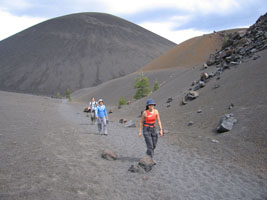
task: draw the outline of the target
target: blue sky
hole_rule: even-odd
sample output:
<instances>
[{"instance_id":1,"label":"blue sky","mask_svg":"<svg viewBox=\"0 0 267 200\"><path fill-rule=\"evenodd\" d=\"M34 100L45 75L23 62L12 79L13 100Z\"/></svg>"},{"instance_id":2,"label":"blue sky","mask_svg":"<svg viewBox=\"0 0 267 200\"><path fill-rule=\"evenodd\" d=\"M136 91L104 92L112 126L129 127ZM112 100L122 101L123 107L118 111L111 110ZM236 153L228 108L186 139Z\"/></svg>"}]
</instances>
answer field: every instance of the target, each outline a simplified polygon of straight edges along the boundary
<instances>
[{"instance_id":1,"label":"blue sky","mask_svg":"<svg viewBox=\"0 0 267 200\"><path fill-rule=\"evenodd\" d=\"M85 12L97 12L108 13L125 19L141 26L178 44L193 37L216 31L235 28L248 27L254 23L259 17L267 12L267 0L135 0L133 1L125 0L62 0L58 1L52 0L0 0L0 40L4 39L14 34L38 23L52 18L74 13Z\"/></svg>"}]
</instances>

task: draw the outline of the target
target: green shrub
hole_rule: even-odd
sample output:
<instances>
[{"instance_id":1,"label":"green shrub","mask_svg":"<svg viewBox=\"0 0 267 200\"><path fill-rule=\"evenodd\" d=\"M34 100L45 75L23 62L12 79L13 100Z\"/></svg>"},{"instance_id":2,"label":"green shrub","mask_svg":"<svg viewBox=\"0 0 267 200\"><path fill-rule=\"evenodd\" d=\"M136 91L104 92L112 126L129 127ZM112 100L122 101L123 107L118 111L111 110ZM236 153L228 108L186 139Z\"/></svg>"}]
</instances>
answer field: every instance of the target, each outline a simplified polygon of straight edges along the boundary
<instances>
[{"instance_id":1,"label":"green shrub","mask_svg":"<svg viewBox=\"0 0 267 200\"><path fill-rule=\"evenodd\" d=\"M119 106L126 105L126 99L123 97L121 97L119 101Z\"/></svg>"},{"instance_id":2,"label":"green shrub","mask_svg":"<svg viewBox=\"0 0 267 200\"><path fill-rule=\"evenodd\" d=\"M57 92L57 96L55 97L60 98L61 98L61 96L59 92Z\"/></svg>"},{"instance_id":3,"label":"green shrub","mask_svg":"<svg viewBox=\"0 0 267 200\"><path fill-rule=\"evenodd\" d=\"M158 90L160 86L158 81L155 81L154 85L153 90L154 91Z\"/></svg>"},{"instance_id":4,"label":"green shrub","mask_svg":"<svg viewBox=\"0 0 267 200\"><path fill-rule=\"evenodd\" d=\"M66 97L71 103L72 100L70 95L71 93L69 87L66 92Z\"/></svg>"},{"instance_id":5,"label":"green shrub","mask_svg":"<svg viewBox=\"0 0 267 200\"><path fill-rule=\"evenodd\" d=\"M135 81L134 88L137 89L136 93L134 97L135 99L139 99L144 97L148 95L151 91L150 87L150 83L148 77L146 77L142 74L140 74L136 79Z\"/></svg>"}]
</instances>

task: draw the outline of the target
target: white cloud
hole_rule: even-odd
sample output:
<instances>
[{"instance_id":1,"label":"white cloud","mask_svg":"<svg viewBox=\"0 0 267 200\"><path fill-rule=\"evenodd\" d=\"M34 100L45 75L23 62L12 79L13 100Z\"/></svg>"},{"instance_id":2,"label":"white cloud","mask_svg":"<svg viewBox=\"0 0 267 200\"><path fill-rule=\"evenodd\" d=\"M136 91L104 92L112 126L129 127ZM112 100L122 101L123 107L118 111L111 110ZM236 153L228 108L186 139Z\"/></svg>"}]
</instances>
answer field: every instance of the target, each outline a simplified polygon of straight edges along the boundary
<instances>
[{"instance_id":1,"label":"white cloud","mask_svg":"<svg viewBox=\"0 0 267 200\"><path fill-rule=\"evenodd\" d=\"M150 17L153 10L162 9L170 9L179 11L179 13L187 14L183 16L174 16L167 18L163 18L161 22L155 22L147 21L147 19L139 19L139 24L147 29L173 41L179 43L184 40L205 33L194 29L188 29L181 31L175 31L174 29L190 21L196 13L199 15L213 14L220 15L226 15L239 9L247 2L251 2L255 0L195 0L137 0L133 1L127 0L122 1L120 0L77 0L73 1L69 0L64 0L60 1L52 6L51 1L37 0L1 0L0 11L0 25L1 29L0 34L0 40L5 38L38 23L45 20L44 18L40 18L27 16L20 16L20 17L10 13L16 13L16 11L21 11L29 9L33 9L38 12L39 11L34 9L46 8L46 12L52 14L53 17L74 12L104 12L119 16L132 15L132 19L140 12L145 13L143 12L150 11Z\"/></svg>"},{"instance_id":2,"label":"white cloud","mask_svg":"<svg viewBox=\"0 0 267 200\"><path fill-rule=\"evenodd\" d=\"M199 36L205 34L207 33L205 32L199 31L192 28L193 29L178 30L174 30L174 26L176 26L177 25L171 22L145 22L140 24L139 25L153 32L178 44L184 41L193 37Z\"/></svg>"},{"instance_id":3,"label":"white cloud","mask_svg":"<svg viewBox=\"0 0 267 200\"><path fill-rule=\"evenodd\" d=\"M5 11L1 11L0 9L0 25L1 29L0 34L0 40L4 39L14 34L32 26L45 20L44 18L37 18L26 16L19 16L21 17L15 16Z\"/></svg>"},{"instance_id":4,"label":"white cloud","mask_svg":"<svg viewBox=\"0 0 267 200\"><path fill-rule=\"evenodd\" d=\"M1 0L1 10L6 10L6 11L14 9L19 10L27 9L28 8L32 7L32 4L28 2L30 1L24 0L11 0L13 1L7 0Z\"/></svg>"},{"instance_id":5,"label":"white cloud","mask_svg":"<svg viewBox=\"0 0 267 200\"><path fill-rule=\"evenodd\" d=\"M101 2L103 3L108 11L115 14L131 14L142 11L147 10L151 10L159 8L159 9L168 8L177 9L189 12L197 12L206 14L211 13L222 13L226 14L240 7L240 3L236 0L219 0L221 1L215 0L184 0L180 1L176 0L144 0L127 1L115 0L102 0Z\"/></svg>"}]
</instances>

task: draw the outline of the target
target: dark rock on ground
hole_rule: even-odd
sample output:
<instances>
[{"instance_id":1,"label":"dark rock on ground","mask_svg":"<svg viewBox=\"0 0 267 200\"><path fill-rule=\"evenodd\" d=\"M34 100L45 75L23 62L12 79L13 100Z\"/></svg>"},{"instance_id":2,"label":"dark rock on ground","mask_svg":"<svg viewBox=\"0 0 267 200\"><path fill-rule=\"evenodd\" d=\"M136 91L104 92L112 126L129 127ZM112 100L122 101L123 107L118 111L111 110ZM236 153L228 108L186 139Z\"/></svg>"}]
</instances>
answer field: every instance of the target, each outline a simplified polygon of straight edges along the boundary
<instances>
[{"instance_id":1,"label":"dark rock on ground","mask_svg":"<svg viewBox=\"0 0 267 200\"><path fill-rule=\"evenodd\" d=\"M167 99L169 100L166 101L166 103L171 103L173 100L173 98L171 97Z\"/></svg>"},{"instance_id":2,"label":"dark rock on ground","mask_svg":"<svg viewBox=\"0 0 267 200\"><path fill-rule=\"evenodd\" d=\"M127 122L127 119L123 119L123 118L119 120L119 123L123 123L122 124Z\"/></svg>"},{"instance_id":3,"label":"dark rock on ground","mask_svg":"<svg viewBox=\"0 0 267 200\"><path fill-rule=\"evenodd\" d=\"M195 122L192 121L188 122L188 126L192 126L194 123Z\"/></svg>"},{"instance_id":4,"label":"dark rock on ground","mask_svg":"<svg viewBox=\"0 0 267 200\"><path fill-rule=\"evenodd\" d=\"M136 127L136 125L134 121L133 120L129 120L129 121L125 123L125 127L128 128L132 127Z\"/></svg>"},{"instance_id":5,"label":"dark rock on ground","mask_svg":"<svg viewBox=\"0 0 267 200\"><path fill-rule=\"evenodd\" d=\"M223 117L222 117L217 128L217 132L220 133L226 132L232 130L232 129L234 125L237 121L237 119L232 115L234 114L227 114Z\"/></svg>"},{"instance_id":6,"label":"dark rock on ground","mask_svg":"<svg viewBox=\"0 0 267 200\"><path fill-rule=\"evenodd\" d=\"M146 156L144 157L140 160L138 164L147 172L151 170L152 170L152 168L155 164L155 163L151 157L150 156Z\"/></svg>"},{"instance_id":7,"label":"dark rock on ground","mask_svg":"<svg viewBox=\"0 0 267 200\"><path fill-rule=\"evenodd\" d=\"M107 149L105 149L101 155L102 158L109 160L116 160L118 157L116 153L111 150Z\"/></svg>"},{"instance_id":8,"label":"dark rock on ground","mask_svg":"<svg viewBox=\"0 0 267 200\"><path fill-rule=\"evenodd\" d=\"M154 165L156 164L150 156L146 156L142 158L137 165L131 165L131 166L128 170L128 171L136 173L143 173L151 171Z\"/></svg>"}]
</instances>

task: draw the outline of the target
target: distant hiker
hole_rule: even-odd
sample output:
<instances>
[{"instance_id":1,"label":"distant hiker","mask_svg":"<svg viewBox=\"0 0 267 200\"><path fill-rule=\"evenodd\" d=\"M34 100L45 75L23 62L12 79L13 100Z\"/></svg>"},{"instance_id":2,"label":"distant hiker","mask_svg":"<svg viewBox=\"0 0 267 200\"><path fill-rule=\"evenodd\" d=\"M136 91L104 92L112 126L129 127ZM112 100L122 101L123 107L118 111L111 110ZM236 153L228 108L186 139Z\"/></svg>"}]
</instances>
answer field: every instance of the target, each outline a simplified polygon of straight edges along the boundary
<instances>
[{"instance_id":1,"label":"distant hiker","mask_svg":"<svg viewBox=\"0 0 267 200\"><path fill-rule=\"evenodd\" d=\"M99 134L103 134L104 131L104 135L107 135L108 134L107 129L108 117L107 113L106 108L102 99L99 99L98 104L98 106L96 108L96 116L98 124L98 130Z\"/></svg>"},{"instance_id":2,"label":"distant hiker","mask_svg":"<svg viewBox=\"0 0 267 200\"><path fill-rule=\"evenodd\" d=\"M95 113L97 105L97 102L96 102L94 97L92 97L90 103L89 101L88 110L90 110L91 122L94 123L95 123L96 119Z\"/></svg>"},{"instance_id":3,"label":"distant hiker","mask_svg":"<svg viewBox=\"0 0 267 200\"><path fill-rule=\"evenodd\" d=\"M146 110L142 113L142 117L140 121L139 132L139 137L143 136L142 135L141 131L143 126L143 133L145 140L147 148L146 154L152 158L153 158L154 152L154 148L155 150L157 142L158 138L158 135L156 131L155 124L157 118L158 125L160 129L160 136L164 135L163 134L162 126L158 110L157 111L154 107L156 106L155 102L151 99L148 99L146 103Z\"/></svg>"}]
</instances>

